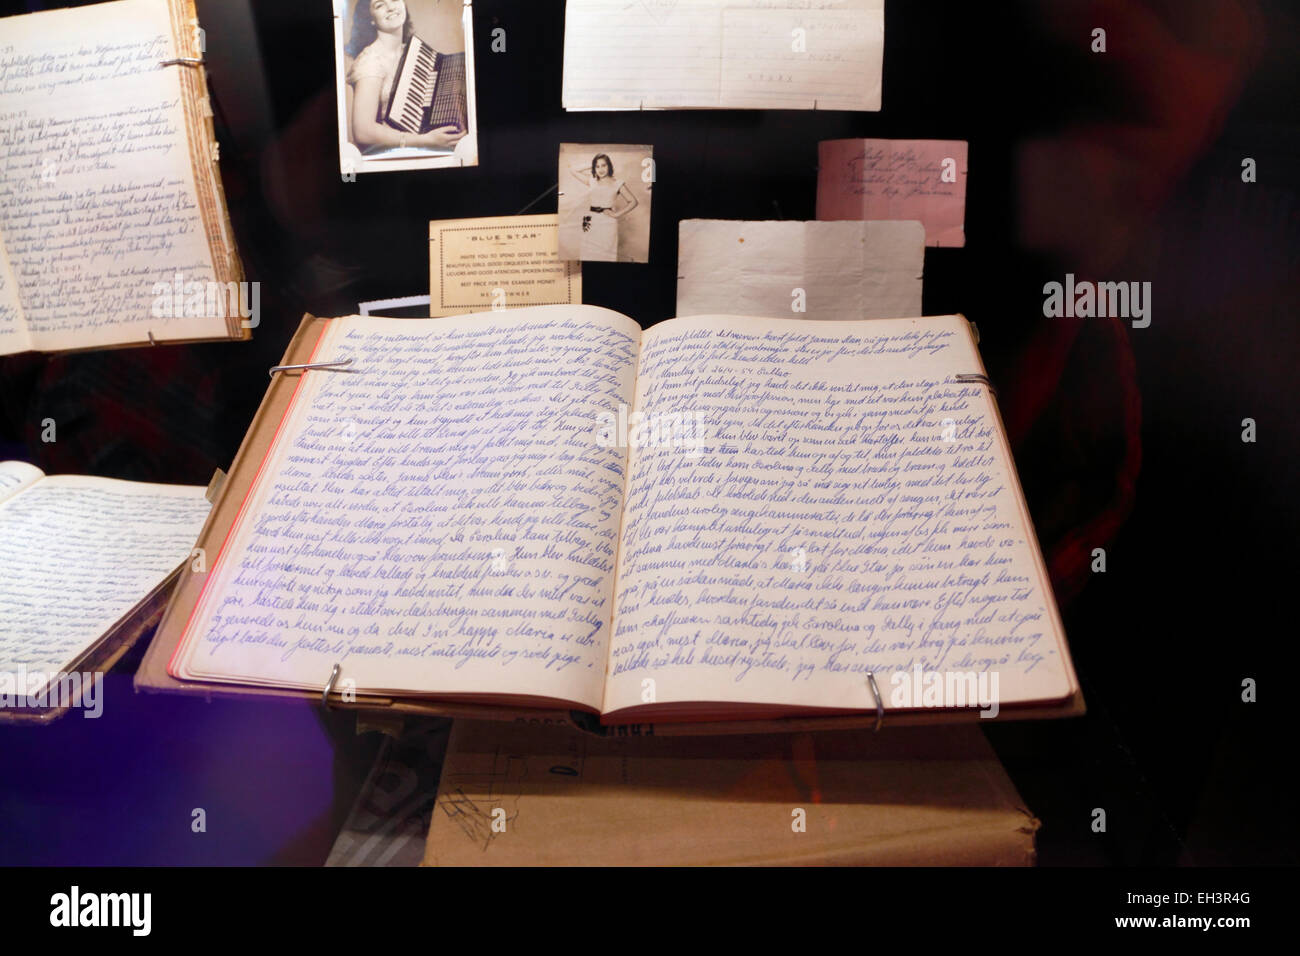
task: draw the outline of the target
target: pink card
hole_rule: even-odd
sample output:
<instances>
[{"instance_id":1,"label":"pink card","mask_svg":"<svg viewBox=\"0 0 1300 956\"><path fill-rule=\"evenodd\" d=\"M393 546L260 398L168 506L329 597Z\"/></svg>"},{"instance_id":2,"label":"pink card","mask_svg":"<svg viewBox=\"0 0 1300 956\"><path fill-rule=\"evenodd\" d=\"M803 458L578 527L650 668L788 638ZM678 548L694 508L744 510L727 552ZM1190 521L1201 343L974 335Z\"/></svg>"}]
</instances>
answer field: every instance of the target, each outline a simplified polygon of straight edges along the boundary
<instances>
[{"instance_id":1,"label":"pink card","mask_svg":"<svg viewBox=\"0 0 1300 956\"><path fill-rule=\"evenodd\" d=\"M920 220L925 226L926 246L965 246L964 221L968 143L964 141L863 139L826 140L819 143L819 171L816 215L819 220Z\"/></svg>"}]
</instances>

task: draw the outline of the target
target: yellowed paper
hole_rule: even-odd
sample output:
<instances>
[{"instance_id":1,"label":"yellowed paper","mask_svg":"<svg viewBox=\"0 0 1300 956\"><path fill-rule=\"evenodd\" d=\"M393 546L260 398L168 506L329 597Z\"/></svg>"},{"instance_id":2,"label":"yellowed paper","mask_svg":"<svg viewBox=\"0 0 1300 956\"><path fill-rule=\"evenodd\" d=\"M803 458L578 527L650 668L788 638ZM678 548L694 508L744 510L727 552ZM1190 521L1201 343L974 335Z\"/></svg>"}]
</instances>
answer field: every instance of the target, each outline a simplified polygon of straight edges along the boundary
<instances>
[{"instance_id":1,"label":"yellowed paper","mask_svg":"<svg viewBox=\"0 0 1300 956\"><path fill-rule=\"evenodd\" d=\"M539 305L577 304L581 302L581 267L578 261L561 261L558 250L558 217L554 214L433 221L429 225L430 261L430 316L438 316Z\"/></svg>"},{"instance_id":2,"label":"yellowed paper","mask_svg":"<svg viewBox=\"0 0 1300 956\"><path fill-rule=\"evenodd\" d=\"M767 317L836 320L907 317L921 314L924 228L916 221L863 222L683 220L680 224L676 315L741 314Z\"/></svg>"}]
</instances>

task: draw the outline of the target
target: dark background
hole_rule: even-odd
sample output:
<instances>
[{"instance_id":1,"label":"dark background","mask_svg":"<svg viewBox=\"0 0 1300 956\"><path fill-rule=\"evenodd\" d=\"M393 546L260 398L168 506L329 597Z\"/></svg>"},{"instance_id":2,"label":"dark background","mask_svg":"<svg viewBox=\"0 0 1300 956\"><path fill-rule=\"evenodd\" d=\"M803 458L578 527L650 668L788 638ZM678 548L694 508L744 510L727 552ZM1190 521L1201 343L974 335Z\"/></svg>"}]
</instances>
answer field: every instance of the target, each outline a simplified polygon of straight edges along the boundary
<instances>
[{"instance_id":1,"label":"dark background","mask_svg":"<svg viewBox=\"0 0 1300 956\"><path fill-rule=\"evenodd\" d=\"M656 163L649 265L585 263L584 299L651 324L674 314L677 223L682 218L812 219L818 140L858 136L969 140L966 248L926 250L924 313L960 312L976 322L1090 707L1086 718L986 728L1026 802L1039 818L1042 865L1295 863L1293 675L1296 506L1297 216L1300 14L1284 0L1196 0L971 4L887 0L881 112L687 111L565 114L560 105L564 5L558 0L477 0L475 10L480 167L339 177L331 12L326 0L199 0L227 196L248 278L262 282L262 320L249 343L0 358L0 458L24 458L51 472L198 484L229 463L301 314L351 314L361 300L428 293L427 221L504 214L552 211L559 142L653 143ZM105 719L66 718L47 728L0 728L0 864L321 863L355 793L376 741L354 735L351 718L304 706L132 696L129 661L110 676ZM1044 320L1042 286L1072 273L1080 279L1152 282L1151 327L1106 320ZM190 834L192 807L208 810L209 834ZM1092 28L1107 30L1107 53L1090 52ZM41 443L40 421L58 421L58 442ZM1107 550L1105 574L1088 570L1094 547ZM1257 160L1257 183L1241 182L1242 158ZM490 52L491 29L506 29L506 52ZM46 4L3 2L5 14L44 9ZM1241 702L1246 677L1258 681L1258 703ZM1240 440L1245 417L1257 421L1258 441ZM1096 807L1107 811L1107 832L1090 830Z\"/></svg>"}]
</instances>

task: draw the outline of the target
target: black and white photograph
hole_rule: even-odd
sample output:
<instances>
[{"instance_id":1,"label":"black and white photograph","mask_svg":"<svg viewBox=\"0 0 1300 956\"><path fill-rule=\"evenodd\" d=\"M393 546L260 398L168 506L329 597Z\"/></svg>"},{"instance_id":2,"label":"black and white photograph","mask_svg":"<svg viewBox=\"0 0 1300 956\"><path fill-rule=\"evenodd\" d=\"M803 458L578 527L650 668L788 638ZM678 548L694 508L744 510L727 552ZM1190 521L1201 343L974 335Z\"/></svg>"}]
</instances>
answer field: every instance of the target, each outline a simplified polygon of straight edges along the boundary
<instances>
[{"instance_id":1,"label":"black and white photograph","mask_svg":"<svg viewBox=\"0 0 1300 956\"><path fill-rule=\"evenodd\" d=\"M457 0L336 0L335 30L340 166L345 179L352 173L477 165L477 151L471 5Z\"/></svg>"},{"instance_id":2,"label":"black and white photograph","mask_svg":"<svg viewBox=\"0 0 1300 956\"><path fill-rule=\"evenodd\" d=\"M653 147L648 145L584 144L565 143L560 146L558 175L559 255L562 260L646 263L649 258L650 209L654 176Z\"/></svg>"}]
</instances>

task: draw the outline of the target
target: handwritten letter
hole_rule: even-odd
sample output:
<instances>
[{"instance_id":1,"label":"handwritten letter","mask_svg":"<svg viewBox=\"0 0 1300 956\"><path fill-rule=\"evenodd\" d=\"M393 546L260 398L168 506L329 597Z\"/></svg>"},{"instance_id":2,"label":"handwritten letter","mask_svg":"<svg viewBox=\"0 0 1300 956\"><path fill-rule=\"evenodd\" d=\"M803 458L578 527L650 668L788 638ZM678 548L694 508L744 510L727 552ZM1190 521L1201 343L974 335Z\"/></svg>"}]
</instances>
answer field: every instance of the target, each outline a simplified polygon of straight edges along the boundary
<instances>
[{"instance_id":1,"label":"handwritten letter","mask_svg":"<svg viewBox=\"0 0 1300 956\"><path fill-rule=\"evenodd\" d=\"M819 172L817 196L817 218L821 220L920 220L925 226L927 246L965 246L964 219L968 145L965 141L852 139L824 141L819 144Z\"/></svg>"}]
</instances>

